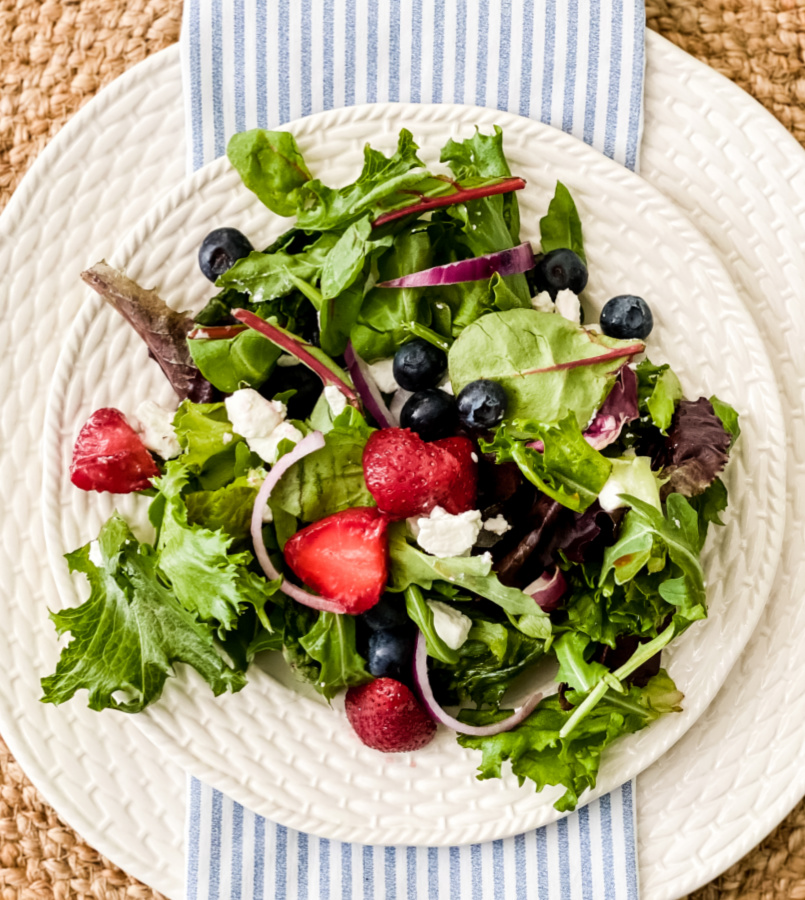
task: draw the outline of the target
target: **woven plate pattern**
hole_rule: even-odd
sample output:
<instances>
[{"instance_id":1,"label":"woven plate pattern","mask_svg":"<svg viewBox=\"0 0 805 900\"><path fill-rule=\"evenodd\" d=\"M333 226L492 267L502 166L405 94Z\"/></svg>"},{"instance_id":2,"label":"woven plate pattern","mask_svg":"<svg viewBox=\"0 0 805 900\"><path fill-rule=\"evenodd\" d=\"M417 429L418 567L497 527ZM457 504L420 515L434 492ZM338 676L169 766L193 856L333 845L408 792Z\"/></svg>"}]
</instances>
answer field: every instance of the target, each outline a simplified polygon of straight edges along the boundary
<instances>
[{"instance_id":1,"label":"woven plate pattern","mask_svg":"<svg viewBox=\"0 0 805 900\"><path fill-rule=\"evenodd\" d=\"M402 125L412 130L426 160L436 160L447 131L459 137L500 124L510 165L529 182L520 196L524 236L537 241L535 227L559 179L569 186L580 206L592 279L585 296L594 310L617 292L648 296L657 316L649 347L654 360L670 360L691 397L715 392L742 410L743 437L727 477L734 505L726 530L716 535L705 556L712 618L695 626L664 660L686 697L684 714L667 717L642 733L620 742L604 761L596 794L603 793L645 768L689 728L713 696L753 630L776 566L782 538L784 428L773 377L760 339L711 250L663 197L640 179L569 136L522 118L470 107L380 104L314 115L291 126L311 169L333 184L346 183L360 167L364 142L391 151ZM342 713L330 711L257 670L242 694L214 699L195 673L185 672L137 723L173 759L254 810L292 827L337 839L377 844L456 844L499 838L558 818L552 804L562 791L521 789L514 778L480 783L473 776L478 760L446 731L424 752L389 758L360 745ZM45 437L45 493L60 500L46 511L46 536L51 569L65 603L75 603L75 593L64 572L63 553L93 537L114 506L146 527L141 498L99 497L75 491L67 477L67 464L77 429L93 409L113 404L129 414L145 396L168 402L171 390L130 328L94 297L85 304L62 348L50 395ZM226 221L247 233L256 245L267 245L288 223L271 215L242 184L226 160L219 160L185 181L134 229L114 258L133 279L156 288L176 308L199 308L214 291L197 269L196 250L208 229ZM712 310L714 319L702 318L701 309Z\"/></svg>"}]
</instances>

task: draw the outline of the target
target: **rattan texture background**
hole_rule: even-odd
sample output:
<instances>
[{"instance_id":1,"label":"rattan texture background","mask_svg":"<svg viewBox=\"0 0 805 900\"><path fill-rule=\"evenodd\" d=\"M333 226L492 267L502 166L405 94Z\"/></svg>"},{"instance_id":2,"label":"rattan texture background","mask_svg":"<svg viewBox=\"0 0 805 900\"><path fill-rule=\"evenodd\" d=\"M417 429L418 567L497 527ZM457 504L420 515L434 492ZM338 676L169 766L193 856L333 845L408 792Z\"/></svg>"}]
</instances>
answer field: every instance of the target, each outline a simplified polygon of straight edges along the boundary
<instances>
[{"instance_id":1,"label":"rattan texture background","mask_svg":"<svg viewBox=\"0 0 805 900\"><path fill-rule=\"evenodd\" d=\"M102 87L138 61L178 40L182 4L175 0L0 0L0 210L36 155L75 111ZM767 107L800 141L805 142L805 0L647 0L648 25L740 85ZM71 830L44 804L0 741L0 897L4 900L140 898L144 900L159 896L108 863ZM692 897L698 900L805 898L805 804L800 804L780 827L744 859Z\"/></svg>"}]
</instances>

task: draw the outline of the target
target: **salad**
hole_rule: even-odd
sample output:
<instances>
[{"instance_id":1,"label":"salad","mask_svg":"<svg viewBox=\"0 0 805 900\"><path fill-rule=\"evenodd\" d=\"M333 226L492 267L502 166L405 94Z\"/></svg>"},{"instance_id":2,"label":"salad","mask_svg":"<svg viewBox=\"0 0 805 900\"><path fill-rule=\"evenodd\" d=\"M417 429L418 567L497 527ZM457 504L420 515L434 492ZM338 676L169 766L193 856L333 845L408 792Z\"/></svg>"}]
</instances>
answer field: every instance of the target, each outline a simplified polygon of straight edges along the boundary
<instances>
[{"instance_id":1,"label":"salad","mask_svg":"<svg viewBox=\"0 0 805 900\"><path fill-rule=\"evenodd\" d=\"M71 483L86 491L139 492L147 499L153 539L142 543L117 513L94 540L66 555L70 570L87 576L91 594L81 606L50 614L59 634L71 634L53 674L42 679L43 702L62 703L86 689L90 708L137 712L158 699L177 662L193 666L216 695L244 688L247 669L261 652L281 652L294 674L328 699L346 690L345 709L358 740L382 752L404 752L426 747L440 724L454 731L461 746L480 751L479 778L500 777L506 762L521 781L564 787L556 808L569 811L595 782L602 754L613 741L681 708L682 695L661 665L662 650L708 612L700 550L728 504L722 473L740 431L736 411L715 397L687 399L672 369L645 356L654 321L648 302L632 295L612 296L595 325L584 321L583 292L589 280L581 220L570 193L561 182L546 200L538 253L521 239L517 192L527 185L508 169L500 130L445 144L440 157L450 174L428 172L405 129L391 157L368 146L356 181L335 190L312 176L291 133L257 130L233 136L227 154L245 184L274 213L296 221L264 251L231 226L214 228L199 248L199 264L217 291L195 317L171 309L162 298L101 261L81 276L138 332L178 395L178 409L166 410L144 397L131 420L117 408L98 409L80 429L72 455Z\"/></svg>"}]
</instances>

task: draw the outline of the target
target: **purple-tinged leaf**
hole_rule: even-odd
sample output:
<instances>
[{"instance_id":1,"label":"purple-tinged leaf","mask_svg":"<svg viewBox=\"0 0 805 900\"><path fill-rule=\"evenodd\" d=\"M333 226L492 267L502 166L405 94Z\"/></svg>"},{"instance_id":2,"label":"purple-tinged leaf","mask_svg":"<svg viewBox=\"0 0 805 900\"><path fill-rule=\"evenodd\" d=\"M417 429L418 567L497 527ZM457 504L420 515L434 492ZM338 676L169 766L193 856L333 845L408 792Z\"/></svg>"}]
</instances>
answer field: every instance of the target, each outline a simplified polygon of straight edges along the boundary
<instances>
[{"instance_id":1,"label":"purple-tinged leaf","mask_svg":"<svg viewBox=\"0 0 805 900\"><path fill-rule=\"evenodd\" d=\"M584 432L585 439L595 449L600 450L617 440L624 425L638 417L638 404L637 377L633 369L624 364L619 373L618 379L588 428Z\"/></svg>"}]
</instances>

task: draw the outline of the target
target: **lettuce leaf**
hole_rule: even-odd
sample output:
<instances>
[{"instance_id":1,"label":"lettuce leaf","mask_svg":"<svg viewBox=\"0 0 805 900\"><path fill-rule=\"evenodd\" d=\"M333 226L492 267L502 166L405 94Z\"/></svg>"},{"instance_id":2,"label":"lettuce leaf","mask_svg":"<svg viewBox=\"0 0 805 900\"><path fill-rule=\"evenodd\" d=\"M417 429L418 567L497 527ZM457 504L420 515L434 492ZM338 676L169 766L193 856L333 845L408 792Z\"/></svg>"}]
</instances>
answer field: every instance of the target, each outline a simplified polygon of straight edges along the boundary
<instances>
[{"instance_id":1,"label":"lettuce leaf","mask_svg":"<svg viewBox=\"0 0 805 900\"><path fill-rule=\"evenodd\" d=\"M160 697L167 677L173 674L175 662L191 664L208 683L215 694L239 690L247 683L242 672L229 667L215 649L212 629L183 608L172 591L163 584L157 572L156 557L152 548L137 541L124 521L115 515L103 526L98 539L103 562L99 567L90 560L89 544L65 556L71 571L85 573L92 589L89 599L79 607L50 614L59 635L70 632L73 640L63 649L54 674L42 679L43 702L59 704L71 699L78 690L88 690L91 710L113 709L136 713Z\"/></svg>"},{"instance_id":2,"label":"lettuce leaf","mask_svg":"<svg viewBox=\"0 0 805 900\"><path fill-rule=\"evenodd\" d=\"M643 418L650 419L662 434L666 434L678 402L684 395L678 378L668 364L655 366L647 359L640 362L636 368L638 383L638 401L640 414Z\"/></svg>"},{"instance_id":3,"label":"lettuce leaf","mask_svg":"<svg viewBox=\"0 0 805 900\"><path fill-rule=\"evenodd\" d=\"M165 499L164 512L157 542L158 566L171 585L180 603L203 621L231 630L236 626L238 617L245 605L253 606L265 627L270 629L264 608L266 603L278 590L279 582L269 582L247 569L253 558L251 552L229 553L234 538L222 530L215 531L190 523L183 492L189 481L189 472L181 462L174 460L167 464L165 474L154 483Z\"/></svg>"},{"instance_id":4,"label":"lettuce leaf","mask_svg":"<svg viewBox=\"0 0 805 900\"><path fill-rule=\"evenodd\" d=\"M259 388L270 376L282 351L255 331L248 329L232 338L209 340L201 338L188 339L188 345L192 359L206 379L217 388L225 393L232 393L244 386Z\"/></svg>"},{"instance_id":5,"label":"lettuce leaf","mask_svg":"<svg viewBox=\"0 0 805 900\"><path fill-rule=\"evenodd\" d=\"M561 182L557 181L554 196L549 205L547 214L539 220L542 252L546 254L556 249L569 249L575 253L586 266L581 222L577 209L569 190Z\"/></svg>"},{"instance_id":6,"label":"lettuce leaf","mask_svg":"<svg viewBox=\"0 0 805 900\"><path fill-rule=\"evenodd\" d=\"M406 540L404 523L389 528L389 579L387 589L394 592L403 591L412 584L428 591L437 582L446 582L470 593L474 593L491 601L503 609L519 629L530 636L546 640L551 636L550 619L537 605L533 599L517 589L504 586L491 569L491 558L487 553L482 556L443 558L433 557L417 549Z\"/></svg>"},{"instance_id":7,"label":"lettuce leaf","mask_svg":"<svg viewBox=\"0 0 805 900\"><path fill-rule=\"evenodd\" d=\"M548 785L562 785L566 793L553 805L561 812L574 810L583 791L595 786L602 752L621 736L639 731L664 714L678 710L682 697L665 671L661 670L643 689L632 685L623 695L610 690L569 735L562 737L560 732L574 712L562 710L558 696L543 699L529 718L510 731L490 737L457 736L462 747L483 751L478 779L501 778L503 763L508 761L517 778L533 780L538 792ZM471 724L488 724L509 714L502 712L464 710L460 719ZM571 702L579 698L574 691L568 695Z\"/></svg>"},{"instance_id":8,"label":"lettuce leaf","mask_svg":"<svg viewBox=\"0 0 805 900\"><path fill-rule=\"evenodd\" d=\"M507 392L507 419L527 418L548 424L557 423L571 412L575 414L579 427L584 428L609 393L622 366L644 348L641 342L621 341L588 331L560 316L529 309L513 309L484 315L464 329L451 348L448 357L450 379L456 394L471 381L486 378L498 381Z\"/></svg>"},{"instance_id":9,"label":"lettuce leaf","mask_svg":"<svg viewBox=\"0 0 805 900\"><path fill-rule=\"evenodd\" d=\"M272 492L272 507L279 507L305 522L314 522L327 516L351 508L377 505L366 487L363 473L362 456L367 441L373 431L355 410L347 409L337 417L325 435L325 446L295 463L284 475Z\"/></svg>"},{"instance_id":10,"label":"lettuce leaf","mask_svg":"<svg viewBox=\"0 0 805 900\"><path fill-rule=\"evenodd\" d=\"M481 441L481 449L486 453L495 453L497 463L515 462L525 477L544 493L564 506L577 512L583 512L593 503L608 480L613 464L585 440L574 414L570 413L555 425L544 425L534 420L517 420L499 427L492 442ZM544 449L542 453L527 444L541 440Z\"/></svg>"}]
</instances>

